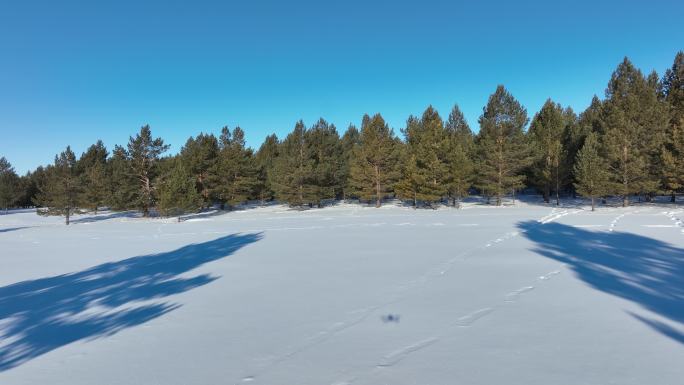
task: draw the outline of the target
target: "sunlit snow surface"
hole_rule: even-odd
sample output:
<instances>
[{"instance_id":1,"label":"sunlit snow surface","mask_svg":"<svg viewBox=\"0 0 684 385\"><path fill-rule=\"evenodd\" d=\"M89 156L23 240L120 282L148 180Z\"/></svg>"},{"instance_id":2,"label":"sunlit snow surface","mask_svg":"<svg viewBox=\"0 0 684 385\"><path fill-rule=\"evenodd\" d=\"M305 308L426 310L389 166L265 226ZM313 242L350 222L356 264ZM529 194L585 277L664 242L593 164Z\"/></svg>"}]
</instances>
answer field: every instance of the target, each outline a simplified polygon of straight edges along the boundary
<instances>
[{"instance_id":1,"label":"sunlit snow surface","mask_svg":"<svg viewBox=\"0 0 684 385\"><path fill-rule=\"evenodd\" d=\"M684 209L671 204L643 204L627 208L601 207L595 213L575 200L558 207L531 198L499 209L473 201L461 209L416 210L393 203L379 209L350 204L300 211L277 205L254 207L228 213L210 212L178 219L143 219L130 212L77 216L71 226L64 226L61 219L40 217L30 210L0 215L0 384L167 384L261 384L265 385L418 384L683 384L684 364Z\"/></svg>"}]
</instances>

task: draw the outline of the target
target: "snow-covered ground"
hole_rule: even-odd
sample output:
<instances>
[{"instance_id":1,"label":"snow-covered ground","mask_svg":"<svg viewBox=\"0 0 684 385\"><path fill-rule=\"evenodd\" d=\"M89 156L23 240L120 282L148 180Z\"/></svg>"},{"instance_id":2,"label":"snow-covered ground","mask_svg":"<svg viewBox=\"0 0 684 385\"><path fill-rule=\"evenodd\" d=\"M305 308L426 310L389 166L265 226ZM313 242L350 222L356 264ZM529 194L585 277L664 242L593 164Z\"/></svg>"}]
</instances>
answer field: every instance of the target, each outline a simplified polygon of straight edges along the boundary
<instances>
[{"instance_id":1,"label":"snow-covered ground","mask_svg":"<svg viewBox=\"0 0 684 385\"><path fill-rule=\"evenodd\" d=\"M297 211L277 206L191 216L179 224L175 219L142 219L132 214L110 213L78 217L67 228L60 218L42 218L29 210L0 215L0 384L124 384L252 384L275 385L407 384L424 385L471 384L683 384L684 373L684 210L672 205L642 205L626 208L602 208L593 213L578 205L561 207L521 202L503 209L471 204L462 209L418 210L392 205L378 209L344 204L322 209Z\"/></svg>"}]
</instances>

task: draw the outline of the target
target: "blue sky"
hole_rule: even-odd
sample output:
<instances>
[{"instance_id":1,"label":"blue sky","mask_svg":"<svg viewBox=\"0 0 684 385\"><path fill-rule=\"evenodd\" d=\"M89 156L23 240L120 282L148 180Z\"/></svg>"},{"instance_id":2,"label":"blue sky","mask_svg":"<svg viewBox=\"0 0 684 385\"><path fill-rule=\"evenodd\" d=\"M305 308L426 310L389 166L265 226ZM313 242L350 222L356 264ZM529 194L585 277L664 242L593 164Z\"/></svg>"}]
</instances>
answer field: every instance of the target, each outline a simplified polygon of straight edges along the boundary
<instances>
[{"instance_id":1,"label":"blue sky","mask_svg":"<svg viewBox=\"0 0 684 385\"><path fill-rule=\"evenodd\" d=\"M188 137L201 132L218 132L223 125L245 128L248 145L257 148L268 133L287 134L300 117L309 125L322 116L343 131L350 122L358 124L363 113L380 112L397 131L410 114L419 114L431 103L445 117L454 103L459 103L474 131L485 101L498 84L504 84L527 109L531 117L548 97L581 112L594 94L602 95L613 68L627 55L643 71L657 70L660 75L671 65L677 51L684 49L684 30L681 19L684 9L683 1L410 1L285 2L281 1L64 1L8 1L0 5L0 156L6 156L20 173L51 162L55 154L70 144L78 155L99 138L111 149L116 144L124 144L143 124L150 124L155 135L162 136L177 152Z\"/></svg>"}]
</instances>

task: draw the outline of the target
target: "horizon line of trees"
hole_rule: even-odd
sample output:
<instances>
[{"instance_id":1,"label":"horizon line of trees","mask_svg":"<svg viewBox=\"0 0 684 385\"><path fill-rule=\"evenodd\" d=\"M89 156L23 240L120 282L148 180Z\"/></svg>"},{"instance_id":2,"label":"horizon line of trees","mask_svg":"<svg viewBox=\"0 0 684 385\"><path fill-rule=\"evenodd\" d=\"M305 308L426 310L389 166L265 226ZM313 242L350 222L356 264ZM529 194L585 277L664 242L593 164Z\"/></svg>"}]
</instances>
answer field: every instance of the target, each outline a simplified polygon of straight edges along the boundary
<instances>
[{"instance_id":1,"label":"horizon line of trees","mask_svg":"<svg viewBox=\"0 0 684 385\"><path fill-rule=\"evenodd\" d=\"M124 146L116 145L111 154L100 140L77 158L69 146L55 157L54 163L18 177L5 157L0 157L0 208L37 206L39 214L65 216L67 225L71 214L84 209L95 211L104 206L117 210L137 209L147 217L154 208L164 215L179 215L219 204L227 209L248 200L279 201L295 206L320 206L329 199L358 199L380 207L384 198L395 197L412 203L415 207L446 203L459 208L461 199L475 190L499 206L505 196L527 187L541 191L545 201L559 204L561 194L578 194L591 199L593 211L597 197L620 196L627 207L631 195L650 199L657 194L670 194L672 201L684 188L684 52L677 52L673 65L660 78L655 71L645 75L625 57L612 74L602 100L594 96L588 108L580 114L549 99L530 120L526 109L500 84L490 97L478 120L480 131L475 135L456 104L445 121L431 105L419 116L409 116L398 136L379 113L363 116L359 129L352 123L341 136L334 125L321 118L308 128L300 119L284 139L269 134L256 152L245 145L243 129L223 127L219 136L203 133L189 138L177 155L163 156L169 147L161 138L155 138L147 124Z\"/></svg>"}]
</instances>

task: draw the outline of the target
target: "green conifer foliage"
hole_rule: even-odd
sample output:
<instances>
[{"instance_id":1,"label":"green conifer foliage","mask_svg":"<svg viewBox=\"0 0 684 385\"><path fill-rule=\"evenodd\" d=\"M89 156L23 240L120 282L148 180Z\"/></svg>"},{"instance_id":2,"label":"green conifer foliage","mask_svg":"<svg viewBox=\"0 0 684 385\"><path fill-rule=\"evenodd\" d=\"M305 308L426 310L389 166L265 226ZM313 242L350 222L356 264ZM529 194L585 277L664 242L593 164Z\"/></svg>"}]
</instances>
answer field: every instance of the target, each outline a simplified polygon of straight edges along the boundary
<instances>
[{"instance_id":1,"label":"green conifer foliage","mask_svg":"<svg viewBox=\"0 0 684 385\"><path fill-rule=\"evenodd\" d=\"M235 127L231 132L227 127L223 127L219 140L219 149L218 160L213 174L215 178L215 194L219 200L230 207L246 201L251 197L257 185L257 171L252 150L245 147L244 131L239 127Z\"/></svg>"},{"instance_id":2,"label":"green conifer foliage","mask_svg":"<svg viewBox=\"0 0 684 385\"><path fill-rule=\"evenodd\" d=\"M4 157L0 157L0 208L4 208L6 214L8 209L8 208L13 206L19 199L19 194L20 180L9 161Z\"/></svg>"},{"instance_id":3,"label":"green conifer foliage","mask_svg":"<svg viewBox=\"0 0 684 385\"><path fill-rule=\"evenodd\" d=\"M145 217L149 216L150 210L155 204L155 179L158 174L158 164L161 154L168 150L169 145L165 145L161 138L153 138L149 125L145 125L135 137L130 137L127 151L132 172L138 182L138 189L135 196L135 202L137 207L139 207Z\"/></svg>"},{"instance_id":4,"label":"green conifer foliage","mask_svg":"<svg viewBox=\"0 0 684 385\"><path fill-rule=\"evenodd\" d=\"M80 176L82 180L81 182L83 189L81 200L83 205L88 208L97 213L98 207L104 205L109 199L107 184L108 175L107 170L107 162L108 152L102 141L98 141L97 143L89 147L77 162L77 172Z\"/></svg>"},{"instance_id":5,"label":"green conifer foliage","mask_svg":"<svg viewBox=\"0 0 684 385\"><path fill-rule=\"evenodd\" d=\"M595 199L610 192L609 185L610 175L606 161L601 156L599 150L600 145L596 133L590 133L586 138L583 146L578 153L574 167L574 171L577 181L575 185L577 192L584 196L591 198L592 212L595 208Z\"/></svg>"},{"instance_id":6,"label":"green conifer foliage","mask_svg":"<svg viewBox=\"0 0 684 385\"><path fill-rule=\"evenodd\" d=\"M539 112L534 116L528 132L535 161L532 166L534 182L542 191L545 202L549 203L551 191L555 191L556 205L560 204L559 192L565 175L564 164L565 149L563 139L566 127L564 112L559 104L547 99Z\"/></svg>"},{"instance_id":7,"label":"green conifer foliage","mask_svg":"<svg viewBox=\"0 0 684 385\"><path fill-rule=\"evenodd\" d=\"M487 194L496 198L496 204L501 205L503 196L524 186L525 177L522 173L523 169L530 164L532 160L524 132L524 128L528 121L526 110L501 84L490 97L479 119L480 131L477 138L478 152L478 184Z\"/></svg>"},{"instance_id":8,"label":"green conifer foliage","mask_svg":"<svg viewBox=\"0 0 684 385\"><path fill-rule=\"evenodd\" d=\"M255 156L255 160L257 171L257 180L256 195L259 200L263 202L274 199L275 195L274 186L274 169L276 160L279 155L279 142L275 133L267 136L257 152Z\"/></svg>"},{"instance_id":9,"label":"green conifer foliage","mask_svg":"<svg viewBox=\"0 0 684 385\"><path fill-rule=\"evenodd\" d=\"M274 171L275 175L274 182L274 187L276 198L281 201L287 203L291 206L299 206L316 203L316 188L313 177L314 162L310 147L307 142L306 128L301 120L296 123L293 130L281 143L279 147L279 156L275 162Z\"/></svg>"},{"instance_id":10,"label":"green conifer foliage","mask_svg":"<svg viewBox=\"0 0 684 385\"><path fill-rule=\"evenodd\" d=\"M602 140L612 172L613 192L623 197L623 206L629 205L629 195L639 193L656 191L658 187L658 176L654 172L653 163L661 147L662 133L666 124L667 114L663 103L658 100L657 90L649 84L642 74L626 57L612 75L606 93L602 120L605 124L606 130Z\"/></svg>"},{"instance_id":11,"label":"green conifer foliage","mask_svg":"<svg viewBox=\"0 0 684 385\"><path fill-rule=\"evenodd\" d=\"M460 200L464 197L468 195L468 191L472 184L474 177L474 165L472 159L474 151L474 142L472 132L463 114L456 104L451 111L445 127L447 135L447 152L445 160L447 167L447 191L452 201L453 206L460 207Z\"/></svg>"},{"instance_id":12,"label":"green conifer foliage","mask_svg":"<svg viewBox=\"0 0 684 385\"><path fill-rule=\"evenodd\" d=\"M203 196L196 190L197 175L188 171L183 161L179 157L171 160L170 170L162 179L159 187L158 196L158 207L161 214L167 216L175 216L197 211L202 207L203 201Z\"/></svg>"},{"instance_id":13,"label":"green conifer foliage","mask_svg":"<svg viewBox=\"0 0 684 385\"><path fill-rule=\"evenodd\" d=\"M396 140L393 133L380 114L376 114L372 117L364 116L358 143L354 146L351 157L350 184L355 194L363 200L374 201L376 207L381 207L382 199L390 192L392 183L396 178L396 167L397 155Z\"/></svg>"},{"instance_id":14,"label":"green conifer foliage","mask_svg":"<svg viewBox=\"0 0 684 385\"><path fill-rule=\"evenodd\" d=\"M664 189L670 192L672 197L671 199L674 203L676 192L684 189L684 52L680 51L676 56L672 67L666 71L662 83L665 100L669 108L669 123L665 130L663 145L661 150L663 185Z\"/></svg>"},{"instance_id":15,"label":"green conifer foliage","mask_svg":"<svg viewBox=\"0 0 684 385\"><path fill-rule=\"evenodd\" d=\"M36 212L41 215L52 215L65 216L65 224L69 225L71 215L77 210L81 191L80 179L78 176L76 166L76 156L68 145L66 150L55 157L54 165L50 166L46 169L46 174L39 187L40 191L37 195L34 203L41 208Z\"/></svg>"},{"instance_id":16,"label":"green conifer foliage","mask_svg":"<svg viewBox=\"0 0 684 385\"><path fill-rule=\"evenodd\" d=\"M196 189L202 197L202 206L207 207L212 203L211 191L216 187L212 185L212 179L210 173L215 169L218 158L219 150L218 141L214 135L201 133L196 138L190 137L186 142L180 152L180 158L185 168L195 179Z\"/></svg>"}]
</instances>

